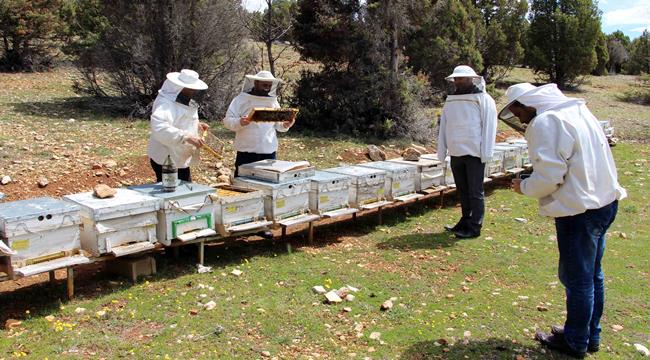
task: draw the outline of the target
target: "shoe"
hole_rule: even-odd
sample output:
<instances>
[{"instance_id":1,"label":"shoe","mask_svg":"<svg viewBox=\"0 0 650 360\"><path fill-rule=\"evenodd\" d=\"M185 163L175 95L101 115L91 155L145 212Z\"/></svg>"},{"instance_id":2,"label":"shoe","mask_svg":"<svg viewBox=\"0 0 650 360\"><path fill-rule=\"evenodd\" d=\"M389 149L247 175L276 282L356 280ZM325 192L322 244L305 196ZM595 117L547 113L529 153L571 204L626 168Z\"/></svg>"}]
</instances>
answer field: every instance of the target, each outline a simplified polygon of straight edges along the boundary
<instances>
[{"instance_id":1,"label":"shoe","mask_svg":"<svg viewBox=\"0 0 650 360\"><path fill-rule=\"evenodd\" d=\"M551 328L551 333L554 335L563 336L564 334L564 327L560 325L552 325ZM594 353L599 351L599 343L591 343L591 341L588 345L587 352Z\"/></svg>"},{"instance_id":2,"label":"shoe","mask_svg":"<svg viewBox=\"0 0 650 360\"><path fill-rule=\"evenodd\" d=\"M256 234L257 235L265 239L273 239L274 236L272 232L273 231L267 230L263 231L261 231Z\"/></svg>"},{"instance_id":3,"label":"shoe","mask_svg":"<svg viewBox=\"0 0 650 360\"><path fill-rule=\"evenodd\" d=\"M454 232L455 236L460 239L467 239L476 238L480 236L480 231L478 232L473 231L465 229L461 230L459 230Z\"/></svg>"},{"instance_id":4,"label":"shoe","mask_svg":"<svg viewBox=\"0 0 650 360\"><path fill-rule=\"evenodd\" d=\"M458 224L454 225L454 226L446 224L445 226L444 224L444 229L449 232L454 232L459 231L463 228L462 227L459 222Z\"/></svg>"},{"instance_id":5,"label":"shoe","mask_svg":"<svg viewBox=\"0 0 650 360\"><path fill-rule=\"evenodd\" d=\"M537 331L535 335L535 339L548 348L572 357L580 359L584 358L587 352L580 352L573 349L567 344L563 336L559 335L551 334L547 334L541 331Z\"/></svg>"},{"instance_id":6,"label":"shoe","mask_svg":"<svg viewBox=\"0 0 650 360\"><path fill-rule=\"evenodd\" d=\"M456 224L457 225L447 225L449 224L444 225L444 229L449 232L454 232L464 230L466 229L466 219L465 221L462 217Z\"/></svg>"}]
</instances>

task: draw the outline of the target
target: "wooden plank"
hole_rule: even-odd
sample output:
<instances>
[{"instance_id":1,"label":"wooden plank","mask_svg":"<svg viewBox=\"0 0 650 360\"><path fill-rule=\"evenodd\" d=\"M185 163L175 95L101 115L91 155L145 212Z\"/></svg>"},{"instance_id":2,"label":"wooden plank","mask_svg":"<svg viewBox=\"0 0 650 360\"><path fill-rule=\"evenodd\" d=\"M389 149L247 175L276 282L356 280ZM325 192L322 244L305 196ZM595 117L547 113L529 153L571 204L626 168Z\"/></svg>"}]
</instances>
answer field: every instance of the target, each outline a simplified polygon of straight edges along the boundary
<instances>
[{"instance_id":1,"label":"wooden plank","mask_svg":"<svg viewBox=\"0 0 650 360\"><path fill-rule=\"evenodd\" d=\"M72 267L67 267L67 282L66 280L67 288L67 295L69 300L72 300L74 296L74 271Z\"/></svg>"},{"instance_id":2,"label":"wooden plank","mask_svg":"<svg viewBox=\"0 0 650 360\"><path fill-rule=\"evenodd\" d=\"M202 229L200 230L199 230L183 234L177 236L177 239L181 241L182 242L186 242L209 236L213 236L217 234L215 230L213 229Z\"/></svg>"},{"instance_id":3,"label":"wooden plank","mask_svg":"<svg viewBox=\"0 0 650 360\"><path fill-rule=\"evenodd\" d=\"M415 194L409 194L405 195L395 198L395 201L400 202L406 202L422 198L424 196L421 194L417 194L413 193Z\"/></svg>"},{"instance_id":4,"label":"wooden plank","mask_svg":"<svg viewBox=\"0 0 650 360\"><path fill-rule=\"evenodd\" d=\"M147 242L139 242L134 244L119 246L111 249L111 252L114 256L119 257L149 250L154 249L154 244Z\"/></svg>"},{"instance_id":5,"label":"wooden plank","mask_svg":"<svg viewBox=\"0 0 650 360\"><path fill-rule=\"evenodd\" d=\"M320 219L320 215L312 214L303 214L305 215L301 215L294 217L282 220L278 222L281 226L285 227L292 226L308 222L311 222Z\"/></svg>"},{"instance_id":6,"label":"wooden plank","mask_svg":"<svg viewBox=\"0 0 650 360\"><path fill-rule=\"evenodd\" d=\"M354 214L359 211L358 209L354 208L342 208L344 209L339 209L321 214L323 218L333 218L348 215Z\"/></svg>"},{"instance_id":7,"label":"wooden plank","mask_svg":"<svg viewBox=\"0 0 650 360\"><path fill-rule=\"evenodd\" d=\"M370 210L379 208L393 203L390 201L378 201L376 202L364 205L361 206L361 209L364 210Z\"/></svg>"},{"instance_id":8,"label":"wooden plank","mask_svg":"<svg viewBox=\"0 0 650 360\"><path fill-rule=\"evenodd\" d=\"M76 255L74 256L66 257L48 261L15 269L15 274L22 277L35 275L43 273L76 265L85 264L90 263L90 258L80 255Z\"/></svg>"},{"instance_id":9,"label":"wooden plank","mask_svg":"<svg viewBox=\"0 0 650 360\"><path fill-rule=\"evenodd\" d=\"M242 232L254 230L261 230L266 227L272 224L274 222L265 220L263 221L259 221L251 222L230 227L226 228L226 232L233 233Z\"/></svg>"}]
</instances>

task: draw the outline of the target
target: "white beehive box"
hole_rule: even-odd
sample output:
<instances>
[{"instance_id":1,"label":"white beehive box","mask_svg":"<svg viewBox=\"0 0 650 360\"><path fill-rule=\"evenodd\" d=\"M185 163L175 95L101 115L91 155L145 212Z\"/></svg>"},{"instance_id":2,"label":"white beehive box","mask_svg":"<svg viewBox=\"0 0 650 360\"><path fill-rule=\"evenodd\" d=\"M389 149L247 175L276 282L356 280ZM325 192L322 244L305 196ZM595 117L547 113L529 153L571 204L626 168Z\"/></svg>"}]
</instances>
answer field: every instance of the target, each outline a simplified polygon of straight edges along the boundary
<instances>
[{"instance_id":1,"label":"white beehive box","mask_svg":"<svg viewBox=\"0 0 650 360\"><path fill-rule=\"evenodd\" d=\"M349 208L349 196L351 177L347 175L323 171L316 171L314 176L310 178L309 205L311 212L317 214L327 217L332 217L352 214L358 210Z\"/></svg>"},{"instance_id":2,"label":"white beehive box","mask_svg":"<svg viewBox=\"0 0 650 360\"><path fill-rule=\"evenodd\" d=\"M158 221L156 229L158 240L165 245L170 245L174 239L185 241L193 240L197 238L216 234L213 218L215 206L209 195L214 193L215 189L205 185L181 181L174 192L165 192L161 183L140 185L129 188L144 195L158 199L161 203L157 216Z\"/></svg>"},{"instance_id":3,"label":"white beehive box","mask_svg":"<svg viewBox=\"0 0 650 360\"><path fill-rule=\"evenodd\" d=\"M238 177L233 180L233 185L240 187L261 190L264 194L264 203L265 215L267 219L279 223L283 220L309 213L309 198L310 180L305 178L300 180L286 183L275 183L242 177Z\"/></svg>"},{"instance_id":4,"label":"white beehive box","mask_svg":"<svg viewBox=\"0 0 650 360\"><path fill-rule=\"evenodd\" d=\"M227 236L236 232L252 231L256 229L261 229L273 223L266 220L264 208L264 193L259 190L245 188L227 185L221 185L216 188L214 193L210 195L214 204L214 219L216 228L222 236Z\"/></svg>"},{"instance_id":5,"label":"white beehive box","mask_svg":"<svg viewBox=\"0 0 650 360\"><path fill-rule=\"evenodd\" d=\"M379 161L360 164L360 166L368 167L386 171L385 192L387 199L393 201L405 201L414 199L423 196L416 193L415 181L418 176L417 167L413 165L402 164L388 161Z\"/></svg>"},{"instance_id":6,"label":"white beehive box","mask_svg":"<svg viewBox=\"0 0 650 360\"><path fill-rule=\"evenodd\" d=\"M504 161L504 151L500 150L493 150L493 154L491 159L485 164L485 177L499 177L505 175L504 164L503 159Z\"/></svg>"},{"instance_id":7,"label":"white beehive box","mask_svg":"<svg viewBox=\"0 0 650 360\"><path fill-rule=\"evenodd\" d=\"M527 141L524 139L515 139L508 141L508 143L518 147L520 152L521 162L520 166L525 168L531 166L532 164L530 160L528 145Z\"/></svg>"},{"instance_id":8,"label":"white beehive box","mask_svg":"<svg viewBox=\"0 0 650 360\"><path fill-rule=\"evenodd\" d=\"M452 157L446 156L444 164L444 185L451 188L455 188L455 183L451 169L450 162ZM431 154L424 154L420 156L420 158L432 160L438 160L438 156L435 152Z\"/></svg>"},{"instance_id":9,"label":"white beehive box","mask_svg":"<svg viewBox=\"0 0 650 360\"><path fill-rule=\"evenodd\" d=\"M351 180L349 191L349 202L352 207L359 209L367 209L390 204L390 201L386 201L385 190L386 172L378 169L358 166L343 166L329 169L324 169L323 171L336 173L350 176Z\"/></svg>"},{"instance_id":10,"label":"white beehive box","mask_svg":"<svg viewBox=\"0 0 650 360\"><path fill-rule=\"evenodd\" d=\"M315 172L315 168L306 161L294 162L279 160L263 160L261 161L240 165L238 169L238 176L245 177L265 181L277 183L282 183L300 180L313 176Z\"/></svg>"},{"instance_id":11,"label":"white beehive box","mask_svg":"<svg viewBox=\"0 0 650 360\"><path fill-rule=\"evenodd\" d=\"M53 198L43 197L33 199L16 201L0 204L0 237L4 244L2 252L10 256L10 269L4 269L6 273L14 272L24 276L34 274L33 270L38 267L42 272L57 268L49 266L55 259L57 264L64 262L73 265L88 262L87 258L83 256L75 256L81 248L79 226L81 222L79 206Z\"/></svg>"},{"instance_id":12,"label":"white beehive box","mask_svg":"<svg viewBox=\"0 0 650 360\"><path fill-rule=\"evenodd\" d=\"M440 186L444 186L444 181L445 173L443 164L439 160L421 158L417 161L409 161L402 158L388 160L390 161L404 164L416 166L419 176L416 176L415 183L416 191L421 192L428 189L439 188Z\"/></svg>"},{"instance_id":13,"label":"white beehive box","mask_svg":"<svg viewBox=\"0 0 650 360\"><path fill-rule=\"evenodd\" d=\"M610 121L606 120L600 120L599 122L607 138L609 138L613 137L614 133L614 128L610 125Z\"/></svg>"},{"instance_id":14,"label":"white beehive box","mask_svg":"<svg viewBox=\"0 0 650 360\"><path fill-rule=\"evenodd\" d=\"M503 161L504 165L504 170L507 172L515 172L521 169L521 161L522 163L521 151L518 147L510 144L504 143L496 143L494 149L495 150L504 151L504 157Z\"/></svg>"},{"instance_id":15,"label":"white beehive box","mask_svg":"<svg viewBox=\"0 0 650 360\"><path fill-rule=\"evenodd\" d=\"M152 249L157 241L156 232L157 217L156 213L160 206L159 200L128 189L117 189L116 195L110 198L102 199L95 197L92 192L88 192L63 196L65 200L80 206L82 223L81 242L82 248L96 256L111 254L118 256L130 254Z\"/></svg>"}]
</instances>

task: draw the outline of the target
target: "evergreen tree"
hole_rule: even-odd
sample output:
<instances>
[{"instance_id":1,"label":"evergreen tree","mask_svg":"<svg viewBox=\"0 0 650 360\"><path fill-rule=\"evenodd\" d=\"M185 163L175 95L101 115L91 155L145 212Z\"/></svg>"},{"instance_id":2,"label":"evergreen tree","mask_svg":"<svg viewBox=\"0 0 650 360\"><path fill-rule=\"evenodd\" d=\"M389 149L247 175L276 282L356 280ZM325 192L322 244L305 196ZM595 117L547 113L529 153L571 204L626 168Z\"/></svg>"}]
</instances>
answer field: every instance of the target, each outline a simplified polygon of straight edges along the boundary
<instances>
[{"instance_id":1,"label":"evergreen tree","mask_svg":"<svg viewBox=\"0 0 650 360\"><path fill-rule=\"evenodd\" d=\"M527 25L526 16L528 5L527 1L513 0L472 0L479 14L478 23L480 30L478 34L478 47L482 57L483 67L481 73L488 82L497 81L502 78L517 64L522 60L524 51L522 41Z\"/></svg>"},{"instance_id":2,"label":"evergreen tree","mask_svg":"<svg viewBox=\"0 0 650 360\"><path fill-rule=\"evenodd\" d=\"M608 50L607 40L604 33L600 32L597 40L595 49L597 57L597 61L596 66L592 72L593 75L600 76L607 74L607 65L610 56Z\"/></svg>"},{"instance_id":3,"label":"evergreen tree","mask_svg":"<svg viewBox=\"0 0 650 360\"><path fill-rule=\"evenodd\" d=\"M65 24L61 15L63 3L61 0L1 0L0 5L0 37L4 43L0 55L0 71L35 71L50 68L54 59L59 55L58 42L65 28Z\"/></svg>"},{"instance_id":4,"label":"evergreen tree","mask_svg":"<svg viewBox=\"0 0 650 360\"><path fill-rule=\"evenodd\" d=\"M300 0L298 4L298 11L294 24L294 36L298 50L304 59L321 62L322 70L303 72L299 81L294 102L301 110L298 127L306 130L332 134L346 133L357 136L377 137L406 136L423 140L431 140L431 121L427 120L420 108L421 95L426 89L422 81L418 82L403 65L401 45L408 22L406 16L406 0L373 1L319 0Z\"/></svg>"},{"instance_id":5,"label":"evergreen tree","mask_svg":"<svg viewBox=\"0 0 650 360\"><path fill-rule=\"evenodd\" d=\"M641 36L633 41L631 46L632 48L632 52L630 58L630 63L629 70L631 74L650 73L650 32L645 29Z\"/></svg>"},{"instance_id":6,"label":"evergreen tree","mask_svg":"<svg viewBox=\"0 0 650 360\"><path fill-rule=\"evenodd\" d=\"M472 14L475 9L471 4L467 7L461 0L425 0L420 2L418 7L413 9L411 17L414 30L410 32L405 51L408 58L408 63L416 71L421 71L427 74L431 83L434 93L441 96L447 89L447 83L444 79L452 72L454 67L461 64L468 65L479 71L483 68L481 53L477 48L477 26Z\"/></svg>"},{"instance_id":7,"label":"evergreen tree","mask_svg":"<svg viewBox=\"0 0 650 360\"><path fill-rule=\"evenodd\" d=\"M581 76L590 73L597 64L596 46L600 32L600 13L595 3L591 0L532 0L529 18L530 24L527 36L527 61L536 73L544 75L548 81L556 83L562 88L568 85L574 85L576 80Z\"/></svg>"}]
</instances>

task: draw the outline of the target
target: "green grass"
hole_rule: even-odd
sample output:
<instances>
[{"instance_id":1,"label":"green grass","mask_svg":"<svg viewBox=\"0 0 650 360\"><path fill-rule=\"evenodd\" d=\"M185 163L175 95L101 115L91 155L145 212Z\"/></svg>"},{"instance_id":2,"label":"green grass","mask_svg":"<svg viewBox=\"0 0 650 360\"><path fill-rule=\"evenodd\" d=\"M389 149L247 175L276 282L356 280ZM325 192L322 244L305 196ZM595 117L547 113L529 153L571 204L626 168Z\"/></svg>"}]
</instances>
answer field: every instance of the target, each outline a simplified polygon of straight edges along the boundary
<instances>
[{"instance_id":1,"label":"green grass","mask_svg":"<svg viewBox=\"0 0 650 360\"><path fill-rule=\"evenodd\" d=\"M302 235L290 239L291 253L283 243L238 244L230 247L208 248L206 264L215 267L212 274L195 274L190 252L178 263L166 257L158 257L159 275L134 285L97 283L103 290L61 305L50 294L47 301L28 301L30 314L25 316L22 333L0 339L0 356L10 357L14 351L28 353L30 357L113 358L133 355L138 358L259 358L262 350L282 358L307 358L315 353L335 358L357 357L418 359L441 358L513 358L517 353L531 359L562 359L553 353L543 353L531 337L536 328L548 329L549 325L563 322L564 292L556 277L557 254L552 221L537 215L537 203L499 186L490 191L487 216L482 238L460 242L443 233L442 224L454 222L460 210L452 206L437 210L422 205L388 211L385 225L377 226L374 214L356 221L316 228L317 244L306 247ZM649 275L650 227L648 223L648 169L638 165L650 158L650 146L624 144L613 148L623 183L631 197L621 203L621 211L611 230L604 264L607 280L607 302L603 325L603 349L591 359L634 358L635 350L627 344L650 342L647 320L650 316ZM309 289L316 284L337 288L348 284L361 289L353 302L328 306ZM397 296L393 310L379 311L381 302ZM213 311L203 310L198 304L213 300L218 305ZM107 308L108 318L98 319L95 312ZM224 329L220 335L197 336L211 333L217 325ZM14 301L23 297L19 294L9 294L4 301ZM240 278L229 274L234 268L245 272ZM380 341L369 339L370 333L381 332ZM625 327L618 333L610 329L614 323ZM530 220L525 225L514 221L515 216ZM88 309L82 316L75 313L77 306ZM542 313L535 308L541 303L549 310ZM362 336L357 338L356 326L362 326ZM353 309L348 314L342 310L346 305ZM436 346L443 338L449 344ZM198 310L198 315L189 315L192 309ZM472 333L465 342L465 331Z\"/></svg>"}]
</instances>

